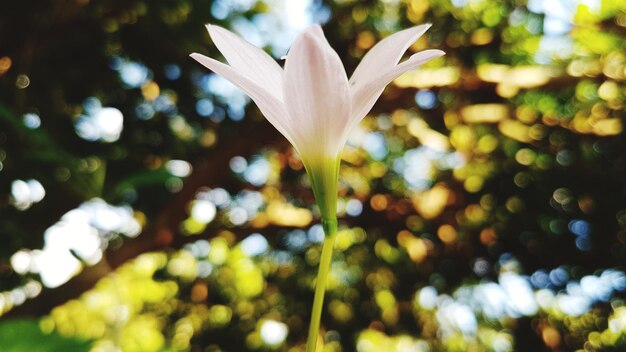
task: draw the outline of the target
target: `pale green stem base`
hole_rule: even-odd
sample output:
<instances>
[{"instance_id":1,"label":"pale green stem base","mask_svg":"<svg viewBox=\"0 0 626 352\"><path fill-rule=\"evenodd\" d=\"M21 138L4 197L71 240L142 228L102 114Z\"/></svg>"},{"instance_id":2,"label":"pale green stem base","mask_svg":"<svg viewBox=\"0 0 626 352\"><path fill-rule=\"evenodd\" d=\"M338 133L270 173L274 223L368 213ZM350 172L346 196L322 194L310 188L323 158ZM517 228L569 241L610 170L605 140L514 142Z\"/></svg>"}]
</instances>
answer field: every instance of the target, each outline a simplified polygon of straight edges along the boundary
<instances>
[{"instance_id":1,"label":"pale green stem base","mask_svg":"<svg viewBox=\"0 0 626 352\"><path fill-rule=\"evenodd\" d=\"M313 306L312 310L307 343L307 352L316 352L316 345L318 338L319 330L328 274L329 273L332 260L333 249L337 232L337 221L336 218L322 221L325 234L316 283Z\"/></svg>"}]
</instances>

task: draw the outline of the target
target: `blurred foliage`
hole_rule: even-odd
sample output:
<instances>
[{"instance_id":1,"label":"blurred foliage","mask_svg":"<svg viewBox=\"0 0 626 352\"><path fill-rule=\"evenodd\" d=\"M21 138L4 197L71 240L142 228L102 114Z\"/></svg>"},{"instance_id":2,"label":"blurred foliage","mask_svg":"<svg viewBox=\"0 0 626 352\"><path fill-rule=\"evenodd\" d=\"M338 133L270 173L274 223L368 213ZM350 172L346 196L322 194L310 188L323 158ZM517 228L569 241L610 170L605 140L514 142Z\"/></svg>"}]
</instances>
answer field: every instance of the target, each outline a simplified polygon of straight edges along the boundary
<instances>
[{"instance_id":1,"label":"blurred foliage","mask_svg":"<svg viewBox=\"0 0 626 352\"><path fill-rule=\"evenodd\" d=\"M295 35L311 23L324 23L325 33L351 73L367 50L383 37L414 24L432 22L434 27L408 51L441 48L447 56L397 79L351 137L344 152L340 180L340 229L323 318L325 351L618 351L626 348L626 141L623 129L626 94L626 4L620 0L585 1L387 0L383 1L179 0L161 2L76 0L5 3L0 14L0 246L0 350L127 351L302 351L322 235L308 182L298 156L241 93L187 58L192 51L218 55L203 27L212 22L232 29L278 58L284 55ZM37 322L12 319L30 314Z\"/></svg>"},{"instance_id":2,"label":"blurred foliage","mask_svg":"<svg viewBox=\"0 0 626 352\"><path fill-rule=\"evenodd\" d=\"M68 338L56 333L44 333L40 328L38 321L24 320L13 320L0 323L0 339L2 342L3 351L10 352L20 352L25 351L42 352L65 351L89 351L91 343L88 341L75 338Z\"/></svg>"}]
</instances>

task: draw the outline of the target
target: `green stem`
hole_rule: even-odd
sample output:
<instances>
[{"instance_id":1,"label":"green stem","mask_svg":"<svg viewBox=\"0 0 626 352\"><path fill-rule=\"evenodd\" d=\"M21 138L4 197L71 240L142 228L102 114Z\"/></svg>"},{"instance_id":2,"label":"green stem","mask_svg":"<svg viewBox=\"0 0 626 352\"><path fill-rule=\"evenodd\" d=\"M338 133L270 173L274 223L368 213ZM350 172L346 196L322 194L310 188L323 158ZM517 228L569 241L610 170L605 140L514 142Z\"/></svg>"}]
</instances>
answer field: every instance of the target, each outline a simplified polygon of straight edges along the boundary
<instances>
[{"instance_id":1,"label":"green stem","mask_svg":"<svg viewBox=\"0 0 626 352\"><path fill-rule=\"evenodd\" d=\"M333 249L337 232L337 221L335 217L334 219L322 220L322 222L325 234L316 283L313 306L312 310L307 343L307 352L315 352L318 337L324 298L328 274L329 273L332 260Z\"/></svg>"}]
</instances>

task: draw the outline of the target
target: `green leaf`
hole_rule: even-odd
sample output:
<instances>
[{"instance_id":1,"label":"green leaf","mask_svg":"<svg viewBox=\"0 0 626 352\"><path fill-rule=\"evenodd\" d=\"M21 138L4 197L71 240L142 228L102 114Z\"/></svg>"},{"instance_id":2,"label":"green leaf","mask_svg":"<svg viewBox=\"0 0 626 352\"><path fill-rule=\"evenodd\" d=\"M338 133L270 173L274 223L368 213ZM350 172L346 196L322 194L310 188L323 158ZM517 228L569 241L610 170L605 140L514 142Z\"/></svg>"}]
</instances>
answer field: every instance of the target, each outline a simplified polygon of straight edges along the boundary
<instances>
[{"instance_id":1,"label":"green leaf","mask_svg":"<svg viewBox=\"0 0 626 352\"><path fill-rule=\"evenodd\" d=\"M91 345L91 341L65 337L56 333L46 334L40 329L38 320L11 320L0 323L0 351L7 352L54 352L61 351L74 352L89 351Z\"/></svg>"}]
</instances>

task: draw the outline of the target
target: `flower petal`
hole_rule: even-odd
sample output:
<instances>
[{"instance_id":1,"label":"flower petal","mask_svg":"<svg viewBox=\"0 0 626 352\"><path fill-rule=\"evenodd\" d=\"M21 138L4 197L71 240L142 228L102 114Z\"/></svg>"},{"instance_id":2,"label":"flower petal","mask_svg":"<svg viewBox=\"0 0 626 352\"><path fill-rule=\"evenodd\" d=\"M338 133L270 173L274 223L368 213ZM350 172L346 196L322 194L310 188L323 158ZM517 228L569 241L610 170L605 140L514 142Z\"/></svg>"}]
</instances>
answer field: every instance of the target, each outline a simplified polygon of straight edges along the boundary
<instances>
[{"instance_id":1,"label":"flower petal","mask_svg":"<svg viewBox=\"0 0 626 352\"><path fill-rule=\"evenodd\" d=\"M299 151L304 153L311 152L320 153L335 157L343 146L343 141L339 140L348 124L351 110L349 83L342 63L336 52L331 48L319 26L312 26L297 37L286 58L284 73L284 100L293 125L293 129L299 129L303 139L297 147Z\"/></svg>"},{"instance_id":2,"label":"flower petal","mask_svg":"<svg viewBox=\"0 0 626 352\"><path fill-rule=\"evenodd\" d=\"M355 70L350 79L351 85L360 84L369 80L375 74L393 67L397 64L408 48L428 30L433 25L429 24L424 24L416 27L409 28L393 34L385 38L368 51Z\"/></svg>"},{"instance_id":3,"label":"flower petal","mask_svg":"<svg viewBox=\"0 0 626 352\"><path fill-rule=\"evenodd\" d=\"M387 85L396 78L406 72L414 69L425 63L446 54L440 50L426 50L413 55L408 59L396 66L379 73L373 78L352 87L352 103L351 128L359 122L371 109L380 96Z\"/></svg>"},{"instance_id":4,"label":"flower petal","mask_svg":"<svg viewBox=\"0 0 626 352\"><path fill-rule=\"evenodd\" d=\"M260 86L268 91L280 100L282 100L282 80L283 70L271 56L261 49L251 44L235 34L219 26L213 25L207 25L207 29L215 45L233 68Z\"/></svg>"},{"instance_id":5,"label":"flower petal","mask_svg":"<svg viewBox=\"0 0 626 352\"><path fill-rule=\"evenodd\" d=\"M272 94L248 77L229 66L206 56L196 53L189 55L197 61L217 74L226 79L244 91L257 105L262 113L271 124L283 135L287 138L292 145L294 144L294 134L286 111L283 103Z\"/></svg>"}]
</instances>

